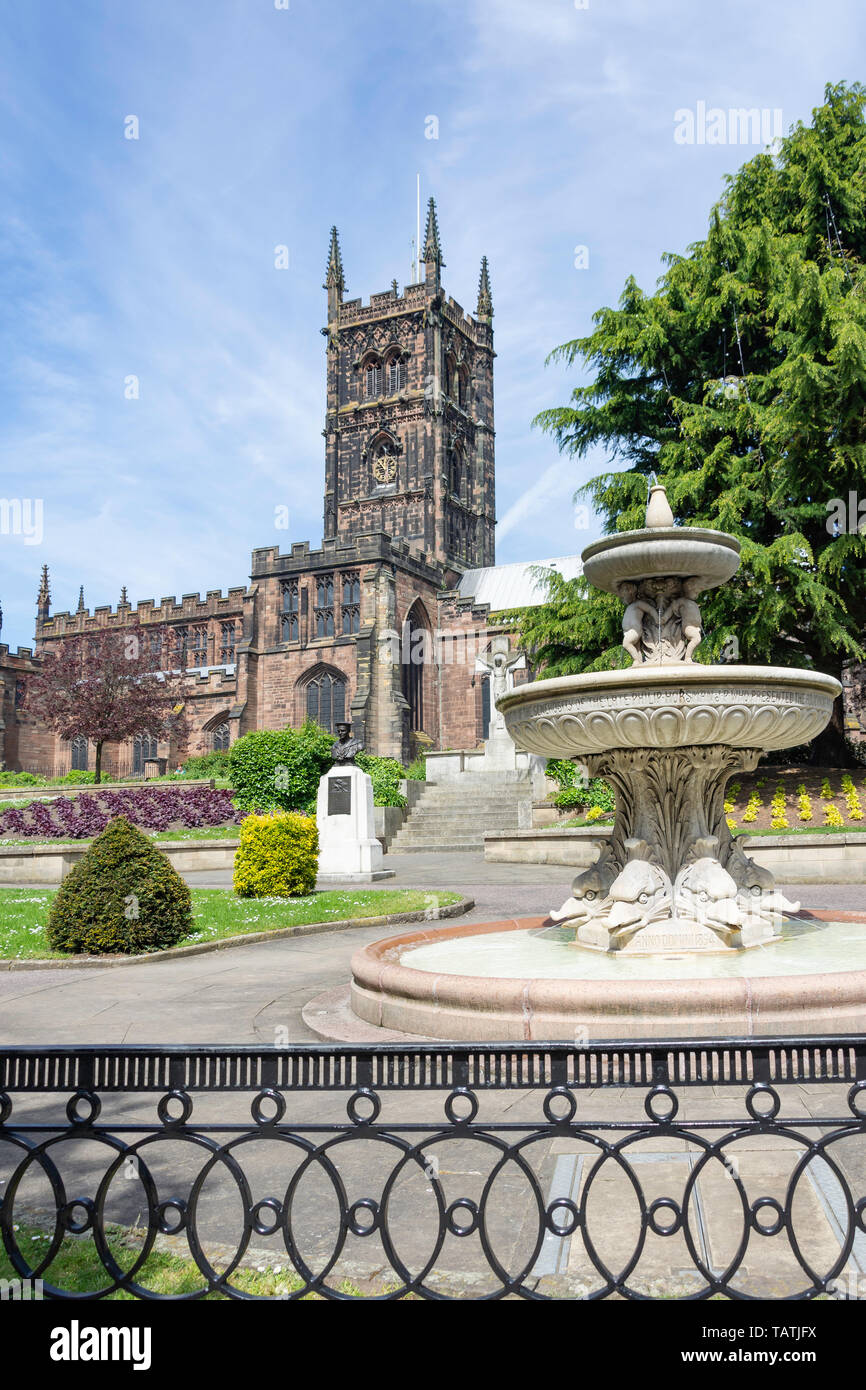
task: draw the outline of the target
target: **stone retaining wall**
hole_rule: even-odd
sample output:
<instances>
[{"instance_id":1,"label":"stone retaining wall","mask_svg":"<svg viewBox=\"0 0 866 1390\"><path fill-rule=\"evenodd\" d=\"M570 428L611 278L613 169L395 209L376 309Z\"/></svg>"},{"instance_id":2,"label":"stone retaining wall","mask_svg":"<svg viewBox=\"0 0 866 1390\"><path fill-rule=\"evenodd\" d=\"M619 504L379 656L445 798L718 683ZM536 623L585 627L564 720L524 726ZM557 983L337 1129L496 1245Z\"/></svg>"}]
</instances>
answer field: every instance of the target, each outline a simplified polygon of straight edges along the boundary
<instances>
[{"instance_id":1,"label":"stone retaining wall","mask_svg":"<svg viewBox=\"0 0 866 1390\"><path fill-rule=\"evenodd\" d=\"M0 884L59 884L87 850L90 842L59 841L55 842L0 846ZM155 842L179 873L233 869L238 839L228 837L224 839L161 841ZM375 807L375 833L385 849L402 824L405 814L404 808Z\"/></svg>"},{"instance_id":2,"label":"stone retaining wall","mask_svg":"<svg viewBox=\"0 0 866 1390\"><path fill-rule=\"evenodd\" d=\"M756 863L768 868L781 883L866 883L866 833L841 833L830 835L744 837L745 848ZM520 831L507 835L485 835L484 857L487 862L552 864L586 869L595 861L601 844L610 837L611 828L603 826L571 829L536 829Z\"/></svg>"}]
</instances>

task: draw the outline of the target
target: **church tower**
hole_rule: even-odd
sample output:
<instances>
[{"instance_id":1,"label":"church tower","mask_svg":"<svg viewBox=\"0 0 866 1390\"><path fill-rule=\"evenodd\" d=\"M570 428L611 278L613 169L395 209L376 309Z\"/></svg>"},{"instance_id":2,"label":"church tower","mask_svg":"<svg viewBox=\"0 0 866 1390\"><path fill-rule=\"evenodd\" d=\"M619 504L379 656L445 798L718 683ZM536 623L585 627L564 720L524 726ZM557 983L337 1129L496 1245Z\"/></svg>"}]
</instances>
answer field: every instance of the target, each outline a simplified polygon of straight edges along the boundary
<instances>
[{"instance_id":1,"label":"church tower","mask_svg":"<svg viewBox=\"0 0 866 1390\"><path fill-rule=\"evenodd\" d=\"M417 283L371 295L369 304L345 299L345 280L337 230L332 228L325 284L328 298L327 367L326 458L324 536L342 543L372 532L386 532L442 567L443 577L494 563L495 487L494 455L492 298L486 256L482 261L476 313L472 317L442 289L443 256L435 202L430 198Z\"/></svg>"}]
</instances>

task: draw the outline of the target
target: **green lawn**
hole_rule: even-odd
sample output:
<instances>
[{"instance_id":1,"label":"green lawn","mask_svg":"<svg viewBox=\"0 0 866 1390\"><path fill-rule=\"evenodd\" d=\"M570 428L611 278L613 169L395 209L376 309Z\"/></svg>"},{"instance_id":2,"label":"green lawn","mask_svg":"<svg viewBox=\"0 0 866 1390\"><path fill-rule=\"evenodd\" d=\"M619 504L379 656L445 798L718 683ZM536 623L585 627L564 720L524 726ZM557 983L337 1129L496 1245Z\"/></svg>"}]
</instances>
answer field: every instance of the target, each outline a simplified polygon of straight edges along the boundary
<instances>
[{"instance_id":1,"label":"green lawn","mask_svg":"<svg viewBox=\"0 0 866 1390\"><path fill-rule=\"evenodd\" d=\"M106 1287L110 1280L99 1259L91 1235L64 1237L54 1258L40 1276L44 1282L72 1293L91 1292ZM136 1275L136 1282L154 1293L177 1296L201 1290L205 1283L204 1277L192 1260L160 1250L153 1250ZM284 1298L304 1287L285 1257L283 1263L278 1256L253 1268L242 1267L235 1270L230 1279L232 1287L259 1297ZM107 1227L108 1247L123 1270L131 1268L143 1243L144 1232ZM48 1233L20 1223L14 1229L21 1251L32 1268L37 1268L50 1246ZM0 1279L20 1278L0 1246ZM345 1280L339 1287L341 1293L365 1297L357 1287ZM135 1296L123 1290L107 1295L112 1300L129 1301ZM226 1300L228 1295L216 1292L204 1296L209 1299ZM308 1293L304 1298L318 1300L322 1295Z\"/></svg>"},{"instance_id":2,"label":"green lawn","mask_svg":"<svg viewBox=\"0 0 866 1390\"><path fill-rule=\"evenodd\" d=\"M307 924L426 910L458 902L462 895L452 892L361 888L348 891L331 890L313 893L301 898L241 899L224 889L192 889L194 933L177 944L181 947L241 935ZM29 888L0 888L0 959L24 959L61 958L63 954L52 950L47 944L44 927L55 889Z\"/></svg>"}]
</instances>

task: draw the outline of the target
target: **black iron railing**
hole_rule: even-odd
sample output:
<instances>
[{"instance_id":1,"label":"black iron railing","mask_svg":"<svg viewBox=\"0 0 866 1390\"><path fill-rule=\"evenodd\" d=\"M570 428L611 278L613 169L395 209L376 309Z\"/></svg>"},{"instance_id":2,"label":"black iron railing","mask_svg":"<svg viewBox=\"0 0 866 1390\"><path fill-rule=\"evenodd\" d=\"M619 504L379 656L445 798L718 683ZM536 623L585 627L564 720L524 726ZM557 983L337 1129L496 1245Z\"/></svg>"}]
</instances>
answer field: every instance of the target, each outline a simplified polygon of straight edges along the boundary
<instances>
[{"instance_id":1,"label":"black iron railing","mask_svg":"<svg viewBox=\"0 0 866 1390\"><path fill-rule=\"evenodd\" d=\"M718 1293L740 1299L866 1296L866 1040L862 1037L560 1045L15 1048L0 1051L0 1293L21 1281L49 1296L99 1298L123 1289L141 1298L165 1297L154 1263L165 1252L187 1265L180 1297L703 1298ZM91 1266L66 1259L72 1242L88 1242Z\"/></svg>"}]
</instances>

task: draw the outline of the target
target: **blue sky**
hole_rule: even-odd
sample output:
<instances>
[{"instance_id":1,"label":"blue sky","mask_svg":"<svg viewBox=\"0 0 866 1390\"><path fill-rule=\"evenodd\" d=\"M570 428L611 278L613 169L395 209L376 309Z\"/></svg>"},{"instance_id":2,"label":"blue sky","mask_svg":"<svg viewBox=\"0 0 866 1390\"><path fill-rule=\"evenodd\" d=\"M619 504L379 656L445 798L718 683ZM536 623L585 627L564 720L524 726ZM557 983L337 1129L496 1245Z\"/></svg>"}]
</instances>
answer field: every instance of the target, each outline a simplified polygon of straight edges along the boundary
<instances>
[{"instance_id":1,"label":"blue sky","mask_svg":"<svg viewBox=\"0 0 866 1390\"><path fill-rule=\"evenodd\" d=\"M81 583L89 606L116 602L122 583L133 600L244 584L252 547L321 537L324 392L324 269L330 224L339 226L349 297L363 296L408 279L416 180L437 199L448 293L473 310L481 254L489 256L495 307L499 559L504 562L579 552L596 531L575 529L571 498L576 486L606 465L602 455L575 464L530 424L537 410L567 398L570 374L543 361L555 344L588 331L595 309L616 301L628 273L651 289L663 254L699 238L724 178L759 146L677 144L674 111L711 106L781 108L786 129L820 103L826 81L857 80L866 11L859 0L726 0L527 0L290 0L288 10L264 0L7 0L0 4L0 450L3 497L44 499L43 538L0 533L0 594L5 642L30 644L40 566L50 564L54 609L74 607ZM275 508L290 507L290 531L275 530ZM274 268L277 245L289 247L289 269ZM139 140L123 137L129 115L139 118ZM589 268L575 268L575 246L588 247ZM124 398L129 376L139 378L139 399ZM438 139L426 139L431 114L438 118Z\"/></svg>"}]
</instances>

